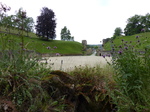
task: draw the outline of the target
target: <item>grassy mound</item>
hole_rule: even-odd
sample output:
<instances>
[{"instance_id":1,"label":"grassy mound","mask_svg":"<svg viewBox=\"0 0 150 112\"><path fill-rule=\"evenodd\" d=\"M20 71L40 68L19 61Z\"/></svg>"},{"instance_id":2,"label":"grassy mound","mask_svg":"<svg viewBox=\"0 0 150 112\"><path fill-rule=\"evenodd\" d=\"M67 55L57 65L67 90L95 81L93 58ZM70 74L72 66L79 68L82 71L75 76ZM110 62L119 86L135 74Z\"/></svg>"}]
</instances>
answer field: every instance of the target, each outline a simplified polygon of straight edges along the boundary
<instances>
[{"instance_id":1,"label":"grassy mound","mask_svg":"<svg viewBox=\"0 0 150 112\"><path fill-rule=\"evenodd\" d=\"M45 53L43 54L55 53L53 54L58 53L64 55L77 55L82 54L82 44L78 42L73 41L69 41L53 40L45 41L38 38L35 34L30 32L27 37L26 34L27 36L26 32L22 32L23 34L23 38L21 35L20 37L17 30L13 30L11 29L9 33L8 31L6 32L3 27L2 29L1 27L0 32L1 30L1 35L3 35L3 39L4 40L0 41L0 44L5 42L5 43L9 41L14 41L18 43L18 46L15 47L21 46L20 45L22 37L24 41L24 43L25 49L34 51L38 53ZM2 45L1 48L3 47Z\"/></svg>"}]
</instances>

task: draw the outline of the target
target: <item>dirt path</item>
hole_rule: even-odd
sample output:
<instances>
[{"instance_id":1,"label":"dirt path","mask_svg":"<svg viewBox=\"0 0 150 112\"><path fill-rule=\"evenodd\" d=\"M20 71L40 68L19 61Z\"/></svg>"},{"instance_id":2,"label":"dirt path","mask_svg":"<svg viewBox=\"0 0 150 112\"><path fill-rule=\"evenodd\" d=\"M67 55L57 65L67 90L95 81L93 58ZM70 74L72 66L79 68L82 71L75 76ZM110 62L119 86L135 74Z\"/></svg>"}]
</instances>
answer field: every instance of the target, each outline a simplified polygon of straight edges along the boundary
<instances>
[{"instance_id":1,"label":"dirt path","mask_svg":"<svg viewBox=\"0 0 150 112\"><path fill-rule=\"evenodd\" d=\"M96 56L96 51L94 51L94 53L90 56Z\"/></svg>"},{"instance_id":2,"label":"dirt path","mask_svg":"<svg viewBox=\"0 0 150 112\"><path fill-rule=\"evenodd\" d=\"M46 63L47 61L48 65L50 65L51 66L53 70L61 70L65 71L74 69L75 65L76 67L83 66L87 65L93 67L97 65L101 65L102 67L107 64L107 61L109 61L110 63L111 59L112 58L108 57L104 58L99 56L62 56L60 57L46 57L43 59L48 59L46 60L48 61L44 60L41 62Z\"/></svg>"}]
</instances>

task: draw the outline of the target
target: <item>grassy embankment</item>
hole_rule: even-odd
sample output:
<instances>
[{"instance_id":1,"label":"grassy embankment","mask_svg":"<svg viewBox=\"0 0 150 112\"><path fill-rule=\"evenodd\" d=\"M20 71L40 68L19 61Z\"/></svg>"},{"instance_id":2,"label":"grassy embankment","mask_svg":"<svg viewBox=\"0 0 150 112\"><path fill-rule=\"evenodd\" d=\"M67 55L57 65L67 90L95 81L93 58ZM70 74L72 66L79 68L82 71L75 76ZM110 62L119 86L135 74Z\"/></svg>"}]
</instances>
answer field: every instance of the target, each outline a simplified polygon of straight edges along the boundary
<instances>
[{"instance_id":1,"label":"grassy embankment","mask_svg":"<svg viewBox=\"0 0 150 112\"><path fill-rule=\"evenodd\" d=\"M40 39L33 33L28 33L29 37L25 36L28 34L25 32L23 32L24 38L23 36L25 48L29 50L33 50L37 52L38 53L42 53L47 54L52 53L56 54L54 53L59 53L63 55L75 55L82 54L82 44L78 42L73 41L69 41L53 40L45 41ZM14 34L18 34L18 31L14 29L10 29L10 33L14 33L12 34L7 34L10 36L6 36L6 37L8 41L10 40L17 41L19 44L21 41L21 37L17 35ZM0 31L5 32L6 32L5 28L2 28L1 26ZM47 47L50 47L50 49L47 49ZM7 32L8 33L9 33L8 29Z\"/></svg>"},{"instance_id":2,"label":"grassy embankment","mask_svg":"<svg viewBox=\"0 0 150 112\"><path fill-rule=\"evenodd\" d=\"M127 36L117 37L117 38L113 40L113 43L109 42L108 42L104 45L104 49L107 51L110 51L111 50L111 46L114 45L117 47L118 46L122 45L122 40L123 40L129 44L133 46L140 51L143 51L145 48L146 47L150 46L150 32L145 32L147 33L142 33L133 35L131 36ZM139 43L141 44L138 44Z\"/></svg>"}]
</instances>

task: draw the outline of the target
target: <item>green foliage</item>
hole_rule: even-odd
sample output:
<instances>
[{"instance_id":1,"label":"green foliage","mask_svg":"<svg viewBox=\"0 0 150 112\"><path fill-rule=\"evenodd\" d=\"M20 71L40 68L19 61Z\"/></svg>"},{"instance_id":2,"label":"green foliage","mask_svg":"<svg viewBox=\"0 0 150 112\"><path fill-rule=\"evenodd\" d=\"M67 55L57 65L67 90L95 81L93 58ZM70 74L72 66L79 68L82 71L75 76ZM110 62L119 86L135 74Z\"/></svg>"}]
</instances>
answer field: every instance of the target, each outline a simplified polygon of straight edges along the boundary
<instances>
[{"instance_id":1,"label":"green foliage","mask_svg":"<svg viewBox=\"0 0 150 112\"><path fill-rule=\"evenodd\" d=\"M75 77L75 88L76 94L78 98L78 102L76 106L77 106L76 111L82 111L84 110L86 112L93 112L104 111L104 112L108 111L112 111L115 107L116 106L111 103L112 101L110 96L105 93L107 93L106 86L106 82L108 81L111 86L115 83L114 82L111 76L113 75L112 69L110 66L106 66L103 68L102 69L100 65L98 65L95 67L84 66L76 67L72 72L71 70L70 74Z\"/></svg>"},{"instance_id":2,"label":"green foliage","mask_svg":"<svg viewBox=\"0 0 150 112\"><path fill-rule=\"evenodd\" d=\"M119 27L117 27L114 32L114 34L112 38L112 39L116 39L115 38L122 35L122 33L123 33L121 28Z\"/></svg>"},{"instance_id":3,"label":"green foliage","mask_svg":"<svg viewBox=\"0 0 150 112\"><path fill-rule=\"evenodd\" d=\"M122 39L125 43L126 44L130 44L130 46L134 46L135 48L136 49L140 51L143 51L147 45L148 46L149 46L150 38L150 33L148 32L144 32L146 33L141 33L130 36L124 36L115 38L112 42L107 42L109 43L104 44L104 49L107 51L111 51L113 46L115 50L116 49L118 49L116 48L120 49L117 47L122 45ZM140 44L142 45L137 45Z\"/></svg>"},{"instance_id":4,"label":"green foliage","mask_svg":"<svg viewBox=\"0 0 150 112\"><path fill-rule=\"evenodd\" d=\"M50 69L46 69L46 67L43 63L39 65L39 58L35 57L36 56L32 54L24 49L25 47L24 39L23 35L21 35L15 39L12 35L4 34L1 33L0 38L0 43L1 41L0 48L0 58L1 56L0 63L0 111L10 111L8 110L15 111L19 111L21 112L25 110L28 112L43 111L48 111L50 105L55 106L54 101L50 100L46 100L51 97L45 92L41 86L41 79L42 77L47 75L51 70Z\"/></svg>"},{"instance_id":5,"label":"green foliage","mask_svg":"<svg viewBox=\"0 0 150 112\"><path fill-rule=\"evenodd\" d=\"M70 30L68 30L66 26L61 30L61 40L70 41L74 41L74 37L71 36Z\"/></svg>"},{"instance_id":6,"label":"green foliage","mask_svg":"<svg viewBox=\"0 0 150 112\"><path fill-rule=\"evenodd\" d=\"M148 12L145 16L137 15L135 15L131 17L127 20L127 24L124 30L124 34L127 36L133 35L141 32L141 30L146 31L144 32L149 32L150 20L150 15Z\"/></svg>"},{"instance_id":7,"label":"green foliage","mask_svg":"<svg viewBox=\"0 0 150 112\"><path fill-rule=\"evenodd\" d=\"M26 16L26 12L22 10L24 9L20 8L16 14L16 15L5 16L1 18L0 22L3 27L5 27L8 33L11 33L12 29L18 29L17 34L18 33L19 33L20 30L19 29L21 29L25 31L26 31L28 37L28 33L32 31L33 31L34 24L33 19L32 17L28 17Z\"/></svg>"},{"instance_id":8,"label":"green foliage","mask_svg":"<svg viewBox=\"0 0 150 112\"><path fill-rule=\"evenodd\" d=\"M114 50L113 49L112 60L112 65L114 68L116 73L114 76L117 86L115 90L114 91L113 97L114 101L116 104L119 112L126 111L134 111L141 112L150 110L150 99L149 95L150 89L149 83L150 79L149 73L150 75L150 56L149 58L150 52L148 48L147 49L147 50L142 53L141 53L135 49L135 48L125 41L123 39L122 41L120 40L121 45L119 46L115 46L118 48ZM137 39L138 43L137 42L136 47L141 46L142 43L138 40ZM141 37L135 37L138 39Z\"/></svg>"},{"instance_id":9,"label":"green foliage","mask_svg":"<svg viewBox=\"0 0 150 112\"><path fill-rule=\"evenodd\" d=\"M57 40L45 41L39 39L39 37L38 39L34 33L29 33L29 37L24 36L24 41L25 49L30 51L34 51L38 53L42 53L53 54L57 53L64 54L82 54L82 44L78 42L72 41L63 41ZM18 45L21 41L21 40L19 36L14 34L18 33L16 32L18 31L12 30L10 31L15 33L13 34L7 34L5 35L9 35L8 38L5 36L2 37L8 40L12 40L12 39L17 42L18 42ZM1 26L1 30L4 31L5 31L3 26L2 28ZM23 32L23 35L26 35L26 32ZM52 47L49 49L47 49L47 47ZM15 48L17 48L16 46Z\"/></svg>"}]
</instances>

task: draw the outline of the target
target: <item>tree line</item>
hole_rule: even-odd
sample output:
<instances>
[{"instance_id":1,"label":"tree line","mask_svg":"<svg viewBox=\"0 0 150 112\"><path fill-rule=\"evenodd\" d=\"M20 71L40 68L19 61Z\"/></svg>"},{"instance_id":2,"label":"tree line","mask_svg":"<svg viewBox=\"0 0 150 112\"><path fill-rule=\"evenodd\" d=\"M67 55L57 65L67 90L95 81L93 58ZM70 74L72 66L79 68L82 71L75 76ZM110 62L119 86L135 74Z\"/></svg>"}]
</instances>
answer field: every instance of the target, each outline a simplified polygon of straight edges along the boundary
<instances>
[{"instance_id":1,"label":"tree line","mask_svg":"<svg viewBox=\"0 0 150 112\"><path fill-rule=\"evenodd\" d=\"M150 15L148 12L147 14L143 16L144 15L137 15L137 14L127 19L127 23L125 28L124 31L124 33L122 30L120 27L118 27L114 30L114 34L112 38L114 39L114 38L118 36L122 36L123 33L125 34L123 35L128 36L136 34L143 32L150 32Z\"/></svg>"},{"instance_id":2,"label":"tree line","mask_svg":"<svg viewBox=\"0 0 150 112\"><path fill-rule=\"evenodd\" d=\"M10 29L14 29L23 30L27 32L27 37L29 32L33 32L35 27L36 33L36 35L40 38L46 40L55 39L56 37L56 21L55 14L53 10L46 7L43 7L41 11L41 14L38 16L37 17L36 26L32 17L28 17L26 13L28 13L21 8L17 11L15 15L11 15L9 16L5 13L5 9L3 13L1 9L3 9L7 6L3 4L1 2L0 5L0 26L6 27L7 28L7 32L10 33ZM74 41L74 37L72 36L71 35L70 30L68 30L66 26L61 30L60 36L61 34L61 40L70 41ZM7 12L8 11L12 8L8 7L7 8L8 8Z\"/></svg>"}]
</instances>

